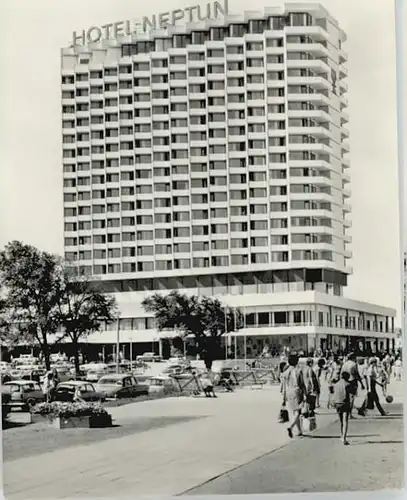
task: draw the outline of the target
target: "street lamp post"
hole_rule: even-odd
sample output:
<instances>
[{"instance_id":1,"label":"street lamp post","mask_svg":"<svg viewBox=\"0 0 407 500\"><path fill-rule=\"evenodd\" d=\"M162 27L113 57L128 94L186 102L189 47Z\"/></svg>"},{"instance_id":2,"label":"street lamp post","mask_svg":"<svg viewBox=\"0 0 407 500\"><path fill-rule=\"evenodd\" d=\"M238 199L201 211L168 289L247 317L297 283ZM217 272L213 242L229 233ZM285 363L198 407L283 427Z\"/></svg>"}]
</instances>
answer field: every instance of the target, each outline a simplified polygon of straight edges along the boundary
<instances>
[{"instance_id":1,"label":"street lamp post","mask_svg":"<svg viewBox=\"0 0 407 500\"><path fill-rule=\"evenodd\" d=\"M120 346L120 318L118 318L117 321L117 327L116 346L116 373L119 374L120 368L119 352Z\"/></svg>"}]
</instances>

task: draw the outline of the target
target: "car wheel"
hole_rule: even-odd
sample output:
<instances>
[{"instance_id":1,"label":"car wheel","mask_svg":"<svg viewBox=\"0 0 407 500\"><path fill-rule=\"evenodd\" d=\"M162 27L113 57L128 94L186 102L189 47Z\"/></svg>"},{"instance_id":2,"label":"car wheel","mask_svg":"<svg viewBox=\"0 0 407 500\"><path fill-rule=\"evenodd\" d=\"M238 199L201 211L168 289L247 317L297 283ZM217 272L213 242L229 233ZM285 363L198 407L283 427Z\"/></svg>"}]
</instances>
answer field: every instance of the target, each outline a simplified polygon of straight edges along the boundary
<instances>
[{"instance_id":1,"label":"car wheel","mask_svg":"<svg viewBox=\"0 0 407 500\"><path fill-rule=\"evenodd\" d=\"M27 404L28 408L30 408L34 406L35 406L36 402L36 400L32 398L31 398L27 400Z\"/></svg>"}]
</instances>

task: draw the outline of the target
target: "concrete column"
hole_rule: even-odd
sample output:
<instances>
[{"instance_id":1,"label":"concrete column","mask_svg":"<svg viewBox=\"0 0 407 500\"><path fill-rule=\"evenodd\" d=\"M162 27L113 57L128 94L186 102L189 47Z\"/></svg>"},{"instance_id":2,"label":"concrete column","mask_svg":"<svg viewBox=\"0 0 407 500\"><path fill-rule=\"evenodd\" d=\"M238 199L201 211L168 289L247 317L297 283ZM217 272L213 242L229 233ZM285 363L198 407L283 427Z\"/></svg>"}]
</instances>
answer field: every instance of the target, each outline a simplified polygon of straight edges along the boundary
<instances>
[{"instance_id":1,"label":"concrete column","mask_svg":"<svg viewBox=\"0 0 407 500\"><path fill-rule=\"evenodd\" d=\"M159 344L159 356L161 356L162 358L163 354L163 345L161 337L158 342Z\"/></svg>"},{"instance_id":2,"label":"concrete column","mask_svg":"<svg viewBox=\"0 0 407 500\"><path fill-rule=\"evenodd\" d=\"M317 334L308 334L307 339L307 348L308 354L315 351L318 348L317 343L317 338L318 338Z\"/></svg>"}]
</instances>

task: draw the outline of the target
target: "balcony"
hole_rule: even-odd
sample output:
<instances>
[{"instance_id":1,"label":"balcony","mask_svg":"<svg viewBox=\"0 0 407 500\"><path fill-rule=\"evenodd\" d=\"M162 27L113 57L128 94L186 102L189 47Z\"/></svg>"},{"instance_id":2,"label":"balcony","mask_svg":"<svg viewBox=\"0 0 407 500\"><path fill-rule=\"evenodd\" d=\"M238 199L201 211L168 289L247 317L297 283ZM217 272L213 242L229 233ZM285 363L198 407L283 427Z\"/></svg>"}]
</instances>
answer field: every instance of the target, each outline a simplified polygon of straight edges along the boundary
<instances>
[{"instance_id":1,"label":"balcony","mask_svg":"<svg viewBox=\"0 0 407 500\"><path fill-rule=\"evenodd\" d=\"M343 156L342 160L342 164L343 168L350 168L350 160L348 158L344 158Z\"/></svg>"},{"instance_id":2,"label":"balcony","mask_svg":"<svg viewBox=\"0 0 407 500\"><path fill-rule=\"evenodd\" d=\"M348 56L346 52L342 49L340 49L339 52L339 61L340 65L341 65L347 62L348 58Z\"/></svg>"},{"instance_id":3,"label":"balcony","mask_svg":"<svg viewBox=\"0 0 407 500\"><path fill-rule=\"evenodd\" d=\"M313 192L293 193L291 191L290 196L290 200L293 201L301 201L305 200L310 201L325 202L329 202L329 203L333 201L333 195L328 193L323 192L319 192L311 193ZM274 201L275 197L272 197L273 201ZM296 209L290 209L294 211Z\"/></svg>"},{"instance_id":4,"label":"balcony","mask_svg":"<svg viewBox=\"0 0 407 500\"><path fill-rule=\"evenodd\" d=\"M314 25L312 26L286 26L285 31L287 36L299 35L304 36L310 36L313 40L325 42L329 39L329 35L327 31L320 26ZM287 46L291 48L293 44L287 44ZM303 47L308 44L299 44ZM311 45L317 45L315 44L309 44ZM305 48L302 49L304 52Z\"/></svg>"},{"instance_id":5,"label":"balcony","mask_svg":"<svg viewBox=\"0 0 407 500\"><path fill-rule=\"evenodd\" d=\"M308 134L319 138L331 138L332 136L331 132L330 130L323 127L314 126L312 127L296 127L290 126L290 134L295 135L308 135Z\"/></svg>"},{"instance_id":6,"label":"balcony","mask_svg":"<svg viewBox=\"0 0 407 500\"><path fill-rule=\"evenodd\" d=\"M289 151L295 152L302 151L313 152L325 154L332 154L332 149L331 147L321 143L290 143L289 146Z\"/></svg>"},{"instance_id":7,"label":"balcony","mask_svg":"<svg viewBox=\"0 0 407 500\"><path fill-rule=\"evenodd\" d=\"M309 168L320 169L323 171L336 171L330 163L324 160L317 159L315 160L289 160L288 162L290 167L295 168ZM307 179L312 179L312 175L311 177L307 177Z\"/></svg>"},{"instance_id":8,"label":"balcony","mask_svg":"<svg viewBox=\"0 0 407 500\"><path fill-rule=\"evenodd\" d=\"M340 65L339 70L339 77L342 79L348 77L348 70L344 65Z\"/></svg>"},{"instance_id":9,"label":"balcony","mask_svg":"<svg viewBox=\"0 0 407 500\"><path fill-rule=\"evenodd\" d=\"M313 54L316 57L327 57L330 55L330 51L320 43L287 43L287 52L291 51L296 52L305 52ZM284 49L280 49L280 51Z\"/></svg>"},{"instance_id":10,"label":"balcony","mask_svg":"<svg viewBox=\"0 0 407 500\"><path fill-rule=\"evenodd\" d=\"M288 97L288 102L305 102L303 101L309 102L314 104L318 103L324 105L331 105L331 99L326 95L322 93L308 94L304 94L301 93L297 94L289 94Z\"/></svg>"},{"instance_id":11,"label":"balcony","mask_svg":"<svg viewBox=\"0 0 407 500\"><path fill-rule=\"evenodd\" d=\"M350 198L351 196L351 190L346 188L343 188L342 191L344 197L346 198Z\"/></svg>"},{"instance_id":12,"label":"balcony","mask_svg":"<svg viewBox=\"0 0 407 500\"><path fill-rule=\"evenodd\" d=\"M331 69L330 69L329 65L320 59L287 59L287 68L290 69L300 68L302 69L304 68L313 70L315 73L319 73L323 72L330 73Z\"/></svg>"},{"instance_id":13,"label":"balcony","mask_svg":"<svg viewBox=\"0 0 407 500\"><path fill-rule=\"evenodd\" d=\"M288 110L288 118L306 118L313 119L317 122L325 123L327 122L331 123L332 119L330 115L324 111L320 110Z\"/></svg>"},{"instance_id":14,"label":"balcony","mask_svg":"<svg viewBox=\"0 0 407 500\"><path fill-rule=\"evenodd\" d=\"M324 77L320 76L312 75L314 76L288 76L287 81L289 85L297 85L299 86L304 85L308 85L314 88L320 90L330 90L331 84Z\"/></svg>"}]
</instances>

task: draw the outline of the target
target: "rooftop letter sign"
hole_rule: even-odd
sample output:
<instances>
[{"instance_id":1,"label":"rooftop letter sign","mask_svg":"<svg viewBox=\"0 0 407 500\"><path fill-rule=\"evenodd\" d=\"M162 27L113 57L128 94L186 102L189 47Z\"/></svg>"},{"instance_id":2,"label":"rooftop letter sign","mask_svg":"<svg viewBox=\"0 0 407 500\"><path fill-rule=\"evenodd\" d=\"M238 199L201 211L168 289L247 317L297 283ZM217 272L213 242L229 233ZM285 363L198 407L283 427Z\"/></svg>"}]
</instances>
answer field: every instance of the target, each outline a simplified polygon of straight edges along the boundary
<instances>
[{"instance_id":1,"label":"rooftop letter sign","mask_svg":"<svg viewBox=\"0 0 407 500\"><path fill-rule=\"evenodd\" d=\"M111 23L101 26L93 26L85 30L78 32L73 32L72 42L72 46L84 46L89 43L93 43L108 39L115 39L119 36L146 33L153 30L163 29L180 24L192 23L211 19L215 19L228 14L228 0L207 2L206 6L198 5L161 13L150 17L145 16L141 20L137 21L130 20Z\"/></svg>"}]
</instances>

